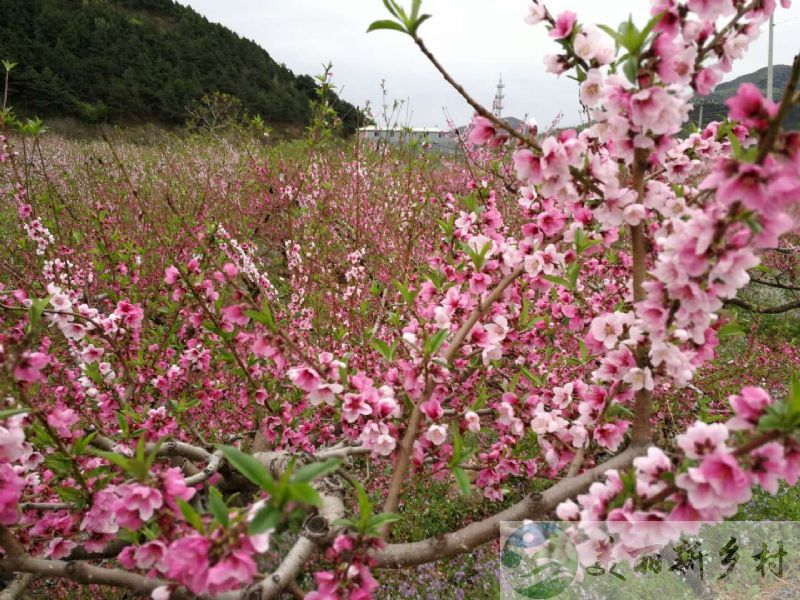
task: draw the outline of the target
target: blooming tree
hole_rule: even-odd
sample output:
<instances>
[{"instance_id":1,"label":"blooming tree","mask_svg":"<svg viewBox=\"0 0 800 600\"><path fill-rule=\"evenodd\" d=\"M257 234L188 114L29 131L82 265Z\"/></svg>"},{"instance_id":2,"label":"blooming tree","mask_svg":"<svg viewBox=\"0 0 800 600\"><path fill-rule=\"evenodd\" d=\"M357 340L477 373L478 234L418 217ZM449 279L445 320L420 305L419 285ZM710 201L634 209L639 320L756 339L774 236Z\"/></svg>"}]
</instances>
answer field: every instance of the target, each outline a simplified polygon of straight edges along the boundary
<instances>
[{"instance_id":1,"label":"blooming tree","mask_svg":"<svg viewBox=\"0 0 800 600\"><path fill-rule=\"evenodd\" d=\"M582 565L626 560L646 546L669 543L697 522L730 518L756 485L771 493L800 479L800 382L795 378L780 398L749 385L730 398L731 419L711 424L690 421L666 451L654 444L666 394L690 385L697 370L711 361L727 327L719 312L749 281L748 271L795 226L791 211L800 197L800 134L781 129L788 111L799 103L800 58L795 59L788 87L777 105L746 84L728 103L731 120L682 136L694 95L709 95L776 9L774 0L653 0L651 20L640 28L629 20L616 29L580 23L570 10L556 16L535 1L525 21L548 30L559 51L545 59L548 72L574 74L591 126L548 134L511 128L472 99L428 50L417 31L429 16L385 0L392 19L370 26L405 33L476 111L467 142L511 153L514 201L475 182L463 197L442 193L435 235L395 249L403 258L382 274L367 267L360 202L353 213L353 245L335 273L305 265L316 242L291 239L287 242L288 287L266 271L257 244L243 241L218 222L185 227L180 242L170 239L142 203L135 173L124 172L125 195L159 246L176 250L157 276L159 295L137 296L152 271L135 252L113 277L96 269L95 259L56 242L26 184L24 166L9 137L3 136L0 159L12 184L8 192L38 270L27 279L11 277L0 286L0 353L4 398L0 414L0 570L15 574L22 590L32 575L114 586L157 598L273 598L292 585L318 552L329 567L315 572L310 599L369 598L377 585L372 570L415 565L465 553L499 536L499 522L557 515L588 535L578 546ZM450 478L466 493L475 487L488 503L501 501L509 477L550 478L550 488L436 539L392 541L392 527L411 476ZM269 572L263 560L298 512L305 514L300 535ZM296 214L322 203L320 193L279 189ZM339 280L325 315L308 301L329 277ZM373 477L347 468L357 457L368 457ZM363 164L354 162L347 174L361 186ZM407 219L399 239L419 239ZM324 177L312 166L307 177L324 188Z\"/></svg>"}]
</instances>

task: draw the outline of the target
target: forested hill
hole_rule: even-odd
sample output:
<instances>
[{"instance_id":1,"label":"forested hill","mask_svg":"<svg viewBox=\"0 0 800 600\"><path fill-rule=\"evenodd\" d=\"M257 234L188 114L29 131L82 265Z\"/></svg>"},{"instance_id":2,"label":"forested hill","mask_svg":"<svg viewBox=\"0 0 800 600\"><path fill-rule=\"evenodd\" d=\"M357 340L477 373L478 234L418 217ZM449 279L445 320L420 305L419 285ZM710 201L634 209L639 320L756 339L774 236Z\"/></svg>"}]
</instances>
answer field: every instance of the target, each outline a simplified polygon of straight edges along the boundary
<instances>
[{"instance_id":1,"label":"forested hill","mask_svg":"<svg viewBox=\"0 0 800 600\"><path fill-rule=\"evenodd\" d=\"M762 93L766 96L767 84L767 67L721 84L707 97L694 100L695 107L690 116L691 121L698 122L700 102L704 104L703 115L704 125L714 120L721 121L728 115L728 108L725 104L726 100L735 95L740 85L744 83L751 83L760 89ZM774 65L773 86L775 100L780 101L787 85L788 85L791 67L787 65ZM796 107L790 112L785 123L785 127L791 129L800 129L800 108Z\"/></svg>"},{"instance_id":2,"label":"forested hill","mask_svg":"<svg viewBox=\"0 0 800 600\"><path fill-rule=\"evenodd\" d=\"M218 91L237 97L250 114L260 114L267 123L304 124L310 120L309 100L315 97L316 86L313 77L296 74L271 58L265 49L171 0L2 0L0 11L0 58L16 62L10 89L10 101L19 113L47 116L70 115L91 122L130 122L153 121L179 124L187 119L187 107L207 93ZM335 108L351 132L356 126L357 112L354 106L335 98Z\"/></svg>"}]
</instances>

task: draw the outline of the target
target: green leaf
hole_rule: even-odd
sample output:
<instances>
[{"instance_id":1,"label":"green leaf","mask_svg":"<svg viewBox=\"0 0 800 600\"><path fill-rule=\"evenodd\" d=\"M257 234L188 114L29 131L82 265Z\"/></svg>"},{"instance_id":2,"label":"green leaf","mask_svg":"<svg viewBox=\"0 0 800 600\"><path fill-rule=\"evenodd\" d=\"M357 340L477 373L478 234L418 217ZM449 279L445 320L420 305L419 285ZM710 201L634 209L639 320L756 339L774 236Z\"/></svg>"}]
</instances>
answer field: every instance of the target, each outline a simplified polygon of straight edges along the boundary
<instances>
[{"instance_id":1,"label":"green leaf","mask_svg":"<svg viewBox=\"0 0 800 600\"><path fill-rule=\"evenodd\" d=\"M759 420L758 425L758 429L763 432L774 431L785 431L789 429L788 423L788 417L786 413L786 406L782 404L768 406L765 413Z\"/></svg>"},{"instance_id":2,"label":"green leaf","mask_svg":"<svg viewBox=\"0 0 800 600\"><path fill-rule=\"evenodd\" d=\"M745 335L746 331L743 329L742 325L735 321L731 321L723 326L718 330L717 334L720 339Z\"/></svg>"},{"instance_id":3,"label":"green leaf","mask_svg":"<svg viewBox=\"0 0 800 600\"><path fill-rule=\"evenodd\" d=\"M541 277L546 280L559 285L569 290L570 286L569 281L561 277L550 275L542 275Z\"/></svg>"},{"instance_id":4,"label":"green leaf","mask_svg":"<svg viewBox=\"0 0 800 600\"><path fill-rule=\"evenodd\" d=\"M204 526L200 514L187 502L181 498L176 498L176 501L180 510L186 521L198 531L203 532L204 530Z\"/></svg>"},{"instance_id":5,"label":"green leaf","mask_svg":"<svg viewBox=\"0 0 800 600\"><path fill-rule=\"evenodd\" d=\"M83 454L86 448L89 444L97 435L97 431L94 431L76 441L73 448L73 454L78 455Z\"/></svg>"},{"instance_id":6,"label":"green leaf","mask_svg":"<svg viewBox=\"0 0 800 600\"><path fill-rule=\"evenodd\" d=\"M396 10L394 6L393 7L394 3L389 0L383 0L383 2L385 6L390 13L397 18L401 18L400 17Z\"/></svg>"},{"instance_id":7,"label":"green leaf","mask_svg":"<svg viewBox=\"0 0 800 600\"><path fill-rule=\"evenodd\" d=\"M412 306L420 290L410 290L406 283L401 283L395 280L394 284L405 301L409 306Z\"/></svg>"},{"instance_id":8,"label":"green leaf","mask_svg":"<svg viewBox=\"0 0 800 600\"><path fill-rule=\"evenodd\" d=\"M362 485L357 482L356 481L357 503L358 501L359 510L361 514L369 514L371 517L373 505L365 491Z\"/></svg>"},{"instance_id":9,"label":"green leaf","mask_svg":"<svg viewBox=\"0 0 800 600\"><path fill-rule=\"evenodd\" d=\"M735 158L741 158L743 153L741 144L739 139L737 135L731 131L732 132L728 132L727 137L732 147Z\"/></svg>"},{"instance_id":10,"label":"green leaf","mask_svg":"<svg viewBox=\"0 0 800 600\"><path fill-rule=\"evenodd\" d=\"M471 485L469 479L465 470L459 467L454 467L453 472L457 483L461 492L465 497L469 496L471 489Z\"/></svg>"},{"instance_id":11,"label":"green leaf","mask_svg":"<svg viewBox=\"0 0 800 600\"><path fill-rule=\"evenodd\" d=\"M74 488L60 486L55 488L55 490L61 500L65 502L80 504L84 504L84 499L81 490Z\"/></svg>"},{"instance_id":12,"label":"green leaf","mask_svg":"<svg viewBox=\"0 0 800 600\"><path fill-rule=\"evenodd\" d=\"M433 16L429 14L423 14L414 22L411 28L410 33L415 36L418 29L421 24Z\"/></svg>"},{"instance_id":13,"label":"green leaf","mask_svg":"<svg viewBox=\"0 0 800 600\"><path fill-rule=\"evenodd\" d=\"M576 290L577 281L581 270L581 265L578 261L574 261L576 262L571 263L567 269L567 279L569 283L569 290Z\"/></svg>"},{"instance_id":14,"label":"green leaf","mask_svg":"<svg viewBox=\"0 0 800 600\"><path fill-rule=\"evenodd\" d=\"M395 347L382 340L376 338L370 341L372 347L381 354L384 359L391 361L394 355Z\"/></svg>"},{"instance_id":15,"label":"green leaf","mask_svg":"<svg viewBox=\"0 0 800 600\"><path fill-rule=\"evenodd\" d=\"M789 409L790 415L800 415L800 372L795 371L792 375L790 380L789 391L787 402Z\"/></svg>"},{"instance_id":16,"label":"green leaf","mask_svg":"<svg viewBox=\"0 0 800 600\"><path fill-rule=\"evenodd\" d=\"M636 482L637 480L635 471L631 470L620 474L620 479L623 485L623 493L629 496L634 496L636 493Z\"/></svg>"},{"instance_id":17,"label":"green leaf","mask_svg":"<svg viewBox=\"0 0 800 600\"><path fill-rule=\"evenodd\" d=\"M23 414L29 412L29 409L23 407L21 408L8 409L0 411L0 419L3 419L20 414Z\"/></svg>"},{"instance_id":18,"label":"green leaf","mask_svg":"<svg viewBox=\"0 0 800 600\"><path fill-rule=\"evenodd\" d=\"M273 506L267 505L260 509L248 525L248 533L252 535L259 534L271 529L275 529L279 524L281 517L281 511Z\"/></svg>"},{"instance_id":19,"label":"green leaf","mask_svg":"<svg viewBox=\"0 0 800 600\"><path fill-rule=\"evenodd\" d=\"M322 502L320 494L308 483L300 482L290 484L289 491L289 495L292 499L302 503L314 506L320 506Z\"/></svg>"},{"instance_id":20,"label":"green leaf","mask_svg":"<svg viewBox=\"0 0 800 600\"><path fill-rule=\"evenodd\" d=\"M638 56L641 49L640 44L640 33L633 21L632 15L628 20L622 23L618 29L620 38L621 45L633 56Z\"/></svg>"},{"instance_id":21,"label":"green leaf","mask_svg":"<svg viewBox=\"0 0 800 600\"><path fill-rule=\"evenodd\" d=\"M523 296L522 301L519 318L519 322L525 327L528 323L530 314L529 310L530 304L527 298Z\"/></svg>"},{"instance_id":22,"label":"green leaf","mask_svg":"<svg viewBox=\"0 0 800 600\"><path fill-rule=\"evenodd\" d=\"M644 45L647 39L650 34L662 19L668 11L662 11L651 18L642 31L640 37L639 44L640 48Z\"/></svg>"},{"instance_id":23,"label":"green leaf","mask_svg":"<svg viewBox=\"0 0 800 600\"><path fill-rule=\"evenodd\" d=\"M368 533L375 533L385 524L397 522L401 520L400 516L394 513L388 513L384 512L376 515L370 518L368 526Z\"/></svg>"},{"instance_id":24,"label":"green leaf","mask_svg":"<svg viewBox=\"0 0 800 600\"><path fill-rule=\"evenodd\" d=\"M401 24L391 20L378 20L370 24L367 30L367 33L378 30L392 30L397 31L403 33L408 33L405 27Z\"/></svg>"},{"instance_id":25,"label":"green leaf","mask_svg":"<svg viewBox=\"0 0 800 600\"><path fill-rule=\"evenodd\" d=\"M623 71L625 75L630 82L635 84L637 80L638 76L638 59L634 57L629 58L623 66Z\"/></svg>"},{"instance_id":26,"label":"green leaf","mask_svg":"<svg viewBox=\"0 0 800 600\"><path fill-rule=\"evenodd\" d=\"M131 462L128 458L122 455L93 448L90 450L92 454L96 455L121 468L126 472L130 472Z\"/></svg>"},{"instance_id":27,"label":"green leaf","mask_svg":"<svg viewBox=\"0 0 800 600\"><path fill-rule=\"evenodd\" d=\"M127 419L121 411L117 413L117 420L121 431L125 437L128 437L130 434L129 424Z\"/></svg>"},{"instance_id":28,"label":"green leaf","mask_svg":"<svg viewBox=\"0 0 800 600\"><path fill-rule=\"evenodd\" d=\"M492 247L492 241L487 241L480 250L475 249L463 242L461 244L463 251L469 255L476 270L481 271L486 261L486 257Z\"/></svg>"},{"instance_id":29,"label":"green leaf","mask_svg":"<svg viewBox=\"0 0 800 600\"><path fill-rule=\"evenodd\" d=\"M630 409L618 403L610 403L605 412L606 415L610 417L618 417L631 418L635 415Z\"/></svg>"},{"instance_id":30,"label":"green leaf","mask_svg":"<svg viewBox=\"0 0 800 600\"><path fill-rule=\"evenodd\" d=\"M357 501L359 509L358 530L363 533L367 530L370 521L373 515L373 505L362 485L357 480L354 484L357 496Z\"/></svg>"},{"instance_id":31,"label":"green leaf","mask_svg":"<svg viewBox=\"0 0 800 600\"><path fill-rule=\"evenodd\" d=\"M28 316L29 321L28 326L28 332L32 331L38 324L49 302L50 298L37 299L32 299L31 303L29 307Z\"/></svg>"},{"instance_id":32,"label":"green leaf","mask_svg":"<svg viewBox=\"0 0 800 600\"><path fill-rule=\"evenodd\" d=\"M161 445L160 441L155 444L155 447L150 451L152 452L147 453L143 461L144 469L144 473L142 479L146 478L146 477L153 465L157 456L159 449ZM144 437L141 438L144 440Z\"/></svg>"},{"instance_id":33,"label":"green leaf","mask_svg":"<svg viewBox=\"0 0 800 600\"><path fill-rule=\"evenodd\" d=\"M244 453L232 446L219 445L218 448L222 453L226 460L238 471L254 484L263 489L269 491L274 490L274 481L265 468L252 456Z\"/></svg>"},{"instance_id":34,"label":"green leaf","mask_svg":"<svg viewBox=\"0 0 800 600\"><path fill-rule=\"evenodd\" d=\"M544 382L542 377L532 374L530 370L525 367L520 367L520 372L530 381L537 387L540 388L544 386Z\"/></svg>"},{"instance_id":35,"label":"green leaf","mask_svg":"<svg viewBox=\"0 0 800 600\"><path fill-rule=\"evenodd\" d=\"M249 310L245 311L245 314L255 321L266 326L271 330L275 330L277 327L271 308L268 302L264 301L261 311Z\"/></svg>"},{"instance_id":36,"label":"green leaf","mask_svg":"<svg viewBox=\"0 0 800 600\"><path fill-rule=\"evenodd\" d=\"M622 41L619 33L610 27L605 25L599 24L596 26L608 34L615 42L618 47L622 47Z\"/></svg>"},{"instance_id":37,"label":"green leaf","mask_svg":"<svg viewBox=\"0 0 800 600\"><path fill-rule=\"evenodd\" d=\"M753 213L748 211L741 218L742 220L755 235L759 234L763 229L760 223Z\"/></svg>"},{"instance_id":38,"label":"green leaf","mask_svg":"<svg viewBox=\"0 0 800 600\"><path fill-rule=\"evenodd\" d=\"M452 467L456 467L462 460L463 456L463 440L461 436L455 428L452 432L453 444L453 449L451 458L448 464Z\"/></svg>"},{"instance_id":39,"label":"green leaf","mask_svg":"<svg viewBox=\"0 0 800 600\"><path fill-rule=\"evenodd\" d=\"M345 519L338 519L333 522L333 525L339 527L350 528L357 529L357 523L351 519L343 518Z\"/></svg>"},{"instance_id":40,"label":"green leaf","mask_svg":"<svg viewBox=\"0 0 800 600\"><path fill-rule=\"evenodd\" d=\"M410 19L412 23L416 21L419 15L419 11L421 6L421 0L412 0L412 6Z\"/></svg>"},{"instance_id":41,"label":"green leaf","mask_svg":"<svg viewBox=\"0 0 800 600\"><path fill-rule=\"evenodd\" d=\"M301 482L308 483L314 480L327 475L336 471L341 464L341 459L331 458L324 461L312 463L299 468L294 474L292 480L296 482Z\"/></svg>"},{"instance_id":42,"label":"green leaf","mask_svg":"<svg viewBox=\"0 0 800 600\"><path fill-rule=\"evenodd\" d=\"M488 399L488 394L485 386L481 385L477 391L477 397L471 408L473 411L477 411L484 407Z\"/></svg>"},{"instance_id":43,"label":"green leaf","mask_svg":"<svg viewBox=\"0 0 800 600\"><path fill-rule=\"evenodd\" d=\"M209 490L209 507L216 520L224 527L227 528L229 524L229 513L228 508L220 492L217 488L212 486Z\"/></svg>"},{"instance_id":44,"label":"green leaf","mask_svg":"<svg viewBox=\"0 0 800 600\"><path fill-rule=\"evenodd\" d=\"M145 456L145 439L143 435L137 440L137 444L135 458L137 461L144 462Z\"/></svg>"},{"instance_id":45,"label":"green leaf","mask_svg":"<svg viewBox=\"0 0 800 600\"><path fill-rule=\"evenodd\" d=\"M442 232L449 241L451 239L454 231L454 217L450 216L452 217L446 221L443 219L437 219L436 222Z\"/></svg>"},{"instance_id":46,"label":"green leaf","mask_svg":"<svg viewBox=\"0 0 800 600\"><path fill-rule=\"evenodd\" d=\"M409 18L402 6L393 0L389 0L394 8L397 14L399 14L399 19L405 23L409 23Z\"/></svg>"},{"instance_id":47,"label":"green leaf","mask_svg":"<svg viewBox=\"0 0 800 600\"><path fill-rule=\"evenodd\" d=\"M444 342L449 333L449 329L439 329L437 333L427 339L424 345L424 352L429 355L434 355L439 349Z\"/></svg>"}]
</instances>

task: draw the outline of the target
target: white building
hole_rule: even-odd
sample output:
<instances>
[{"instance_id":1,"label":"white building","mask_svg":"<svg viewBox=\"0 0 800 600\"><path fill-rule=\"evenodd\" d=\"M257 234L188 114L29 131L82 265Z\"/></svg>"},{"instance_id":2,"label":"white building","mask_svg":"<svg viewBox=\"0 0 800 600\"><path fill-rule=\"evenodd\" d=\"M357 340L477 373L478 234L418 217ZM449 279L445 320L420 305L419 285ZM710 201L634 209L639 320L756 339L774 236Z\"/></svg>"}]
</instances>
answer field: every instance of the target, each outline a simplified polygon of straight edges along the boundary
<instances>
[{"instance_id":1,"label":"white building","mask_svg":"<svg viewBox=\"0 0 800 600\"><path fill-rule=\"evenodd\" d=\"M368 126L357 129L360 140L373 143L384 142L396 144L412 142L416 141L434 148L451 150L457 146L455 135L448 130L432 127L399 127L387 128Z\"/></svg>"}]
</instances>

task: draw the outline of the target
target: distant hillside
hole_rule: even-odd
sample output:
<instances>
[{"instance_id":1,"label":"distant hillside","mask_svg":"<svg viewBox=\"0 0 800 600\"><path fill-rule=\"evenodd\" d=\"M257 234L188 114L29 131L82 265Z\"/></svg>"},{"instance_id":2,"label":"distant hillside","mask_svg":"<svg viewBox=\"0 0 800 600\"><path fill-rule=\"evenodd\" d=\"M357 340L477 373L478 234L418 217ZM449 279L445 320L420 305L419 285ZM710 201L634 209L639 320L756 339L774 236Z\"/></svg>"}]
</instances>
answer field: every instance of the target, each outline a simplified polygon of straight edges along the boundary
<instances>
[{"instance_id":1,"label":"distant hillside","mask_svg":"<svg viewBox=\"0 0 800 600\"><path fill-rule=\"evenodd\" d=\"M502 117L501 120L514 129L518 129L525 125L524 121L516 117L512 116L508 116L506 117ZM470 125L468 124L457 128L457 130L461 133L469 129Z\"/></svg>"},{"instance_id":2,"label":"distant hillside","mask_svg":"<svg viewBox=\"0 0 800 600\"><path fill-rule=\"evenodd\" d=\"M744 83L754 83L766 96L767 86L767 67L720 85L706 98L694 100L696 105L699 100L704 103L703 120L705 124L715 120L722 120L728 115L728 109L724 101L735 95L740 85ZM774 99L779 102L789 81L791 67L787 65L775 65L774 70ZM800 107L796 107L788 116L785 126L790 129L800 129ZM699 105L689 114L692 121L697 123L699 116Z\"/></svg>"},{"instance_id":3,"label":"distant hillside","mask_svg":"<svg viewBox=\"0 0 800 600\"><path fill-rule=\"evenodd\" d=\"M178 124L187 118L186 107L206 94L217 91L236 96L251 114L260 114L267 123L305 124L310 120L309 100L315 97L316 84L310 75L297 75L271 58L263 48L171 0L2 0L0 7L0 57L20 64L13 72L10 100L18 113L48 116L72 115L88 122L126 122L154 121ZM335 108L351 132L357 125L357 110L351 105L335 97Z\"/></svg>"}]
</instances>

